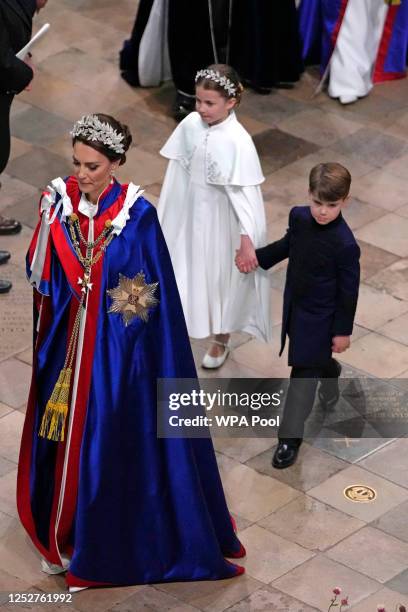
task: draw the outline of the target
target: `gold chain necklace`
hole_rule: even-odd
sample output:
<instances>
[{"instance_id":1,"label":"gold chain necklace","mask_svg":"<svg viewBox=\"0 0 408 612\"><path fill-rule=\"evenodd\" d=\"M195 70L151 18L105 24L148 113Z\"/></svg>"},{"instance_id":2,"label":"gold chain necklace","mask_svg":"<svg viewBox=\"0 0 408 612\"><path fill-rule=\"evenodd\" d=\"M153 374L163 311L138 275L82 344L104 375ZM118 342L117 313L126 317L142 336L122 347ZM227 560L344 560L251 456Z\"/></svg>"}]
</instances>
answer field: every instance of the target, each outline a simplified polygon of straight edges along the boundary
<instances>
[{"instance_id":1,"label":"gold chain necklace","mask_svg":"<svg viewBox=\"0 0 408 612\"><path fill-rule=\"evenodd\" d=\"M69 229L74 249L84 269L83 279L78 278L78 282L81 286L81 297L73 326L63 367L60 373L50 398L47 403L39 431L39 436L56 441L63 441L66 417L68 412L68 405L71 383L73 361L78 342L82 311L88 291L92 289L92 283L90 282L92 266L97 263L114 237L112 224L110 220L106 220L104 229L95 241L86 241L82 233L77 214L71 214L69 221ZM86 256L81 253L80 242L86 247ZM101 245L94 257L92 253L94 248Z\"/></svg>"}]
</instances>

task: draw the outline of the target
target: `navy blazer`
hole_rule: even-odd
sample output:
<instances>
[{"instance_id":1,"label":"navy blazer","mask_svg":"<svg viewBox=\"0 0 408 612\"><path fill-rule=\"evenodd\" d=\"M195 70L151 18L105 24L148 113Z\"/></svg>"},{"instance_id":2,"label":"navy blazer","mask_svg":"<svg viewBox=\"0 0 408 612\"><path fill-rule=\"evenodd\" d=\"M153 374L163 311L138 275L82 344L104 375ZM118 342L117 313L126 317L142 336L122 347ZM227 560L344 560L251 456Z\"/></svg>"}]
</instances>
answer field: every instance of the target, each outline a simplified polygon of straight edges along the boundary
<instances>
[{"instance_id":1,"label":"navy blazer","mask_svg":"<svg viewBox=\"0 0 408 612\"><path fill-rule=\"evenodd\" d=\"M319 225L311 215L310 206L296 206L290 211L288 231L283 238L255 251L260 265L263 269L268 269L282 260L289 258L284 295L281 347L280 354L282 354L287 334L289 338L289 365L303 367L318 367L326 365L332 354L332 337L338 335L351 336L358 296L360 272L359 260L360 250L353 234L341 214L333 221L326 225Z\"/></svg>"}]
</instances>

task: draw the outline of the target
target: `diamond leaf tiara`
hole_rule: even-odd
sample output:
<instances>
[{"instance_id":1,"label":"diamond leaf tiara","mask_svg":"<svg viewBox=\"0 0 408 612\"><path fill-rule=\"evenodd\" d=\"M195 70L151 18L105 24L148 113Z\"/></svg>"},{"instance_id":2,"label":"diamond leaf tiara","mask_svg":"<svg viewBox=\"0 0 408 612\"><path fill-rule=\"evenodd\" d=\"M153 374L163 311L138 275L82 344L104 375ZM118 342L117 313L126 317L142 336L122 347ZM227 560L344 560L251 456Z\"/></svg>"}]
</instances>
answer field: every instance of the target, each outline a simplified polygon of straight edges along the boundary
<instances>
[{"instance_id":1,"label":"diamond leaf tiara","mask_svg":"<svg viewBox=\"0 0 408 612\"><path fill-rule=\"evenodd\" d=\"M74 138L80 136L84 137L87 141L97 141L109 147L113 151L118 154L122 154L126 152L123 143L124 135L117 132L109 123L100 121L96 115L84 115L80 120L75 123L73 129L69 134Z\"/></svg>"},{"instance_id":2,"label":"diamond leaf tiara","mask_svg":"<svg viewBox=\"0 0 408 612\"><path fill-rule=\"evenodd\" d=\"M212 69L204 69L197 72L195 79L195 83L201 78L212 80L226 90L231 97L235 97L237 92L237 88L232 81L225 76L222 76L219 72Z\"/></svg>"}]
</instances>

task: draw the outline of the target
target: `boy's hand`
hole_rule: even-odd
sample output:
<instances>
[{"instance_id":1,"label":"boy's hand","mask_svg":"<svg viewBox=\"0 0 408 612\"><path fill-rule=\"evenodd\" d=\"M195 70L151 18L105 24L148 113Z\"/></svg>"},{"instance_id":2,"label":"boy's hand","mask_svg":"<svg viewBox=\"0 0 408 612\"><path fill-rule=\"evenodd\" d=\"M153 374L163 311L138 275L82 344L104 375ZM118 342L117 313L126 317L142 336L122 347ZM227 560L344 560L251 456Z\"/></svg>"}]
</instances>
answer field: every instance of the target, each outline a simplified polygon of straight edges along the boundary
<instances>
[{"instance_id":1,"label":"boy's hand","mask_svg":"<svg viewBox=\"0 0 408 612\"><path fill-rule=\"evenodd\" d=\"M251 239L246 235L241 235L241 242L240 249L236 251L235 263L240 272L245 273L251 272L256 269L259 265Z\"/></svg>"},{"instance_id":2,"label":"boy's hand","mask_svg":"<svg viewBox=\"0 0 408 612\"><path fill-rule=\"evenodd\" d=\"M332 339L332 352L337 353L341 353L348 349L350 346L350 336L334 336Z\"/></svg>"}]
</instances>

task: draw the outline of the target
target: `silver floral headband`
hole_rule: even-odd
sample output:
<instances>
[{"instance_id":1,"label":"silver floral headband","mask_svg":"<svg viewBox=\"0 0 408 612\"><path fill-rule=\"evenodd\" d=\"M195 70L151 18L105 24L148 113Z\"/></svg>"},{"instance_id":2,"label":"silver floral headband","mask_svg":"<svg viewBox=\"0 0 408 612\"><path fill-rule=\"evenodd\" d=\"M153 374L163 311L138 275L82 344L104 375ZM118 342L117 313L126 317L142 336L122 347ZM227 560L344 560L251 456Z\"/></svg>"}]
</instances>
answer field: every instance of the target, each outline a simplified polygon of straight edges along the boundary
<instances>
[{"instance_id":1,"label":"silver floral headband","mask_svg":"<svg viewBox=\"0 0 408 612\"><path fill-rule=\"evenodd\" d=\"M73 129L70 133L73 138L80 136L84 137L86 140L99 142L109 147L113 151L118 154L122 154L126 152L123 143L124 135L117 132L109 123L100 121L96 115L84 115L80 120L75 123Z\"/></svg>"},{"instance_id":2,"label":"silver floral headband","mask_svg":"<svg viewBox=\"0 0 408 612\"><path fill-rule=\"evenodd\" d=\"M197 72L195 79L195 83L201 78L211 80L219 85L226 90L231 97L235 97L237 93L237 88L232 81L225 76L222 76L219 72L212 69L204 69Z\"/></svg>"}]
</instances>

